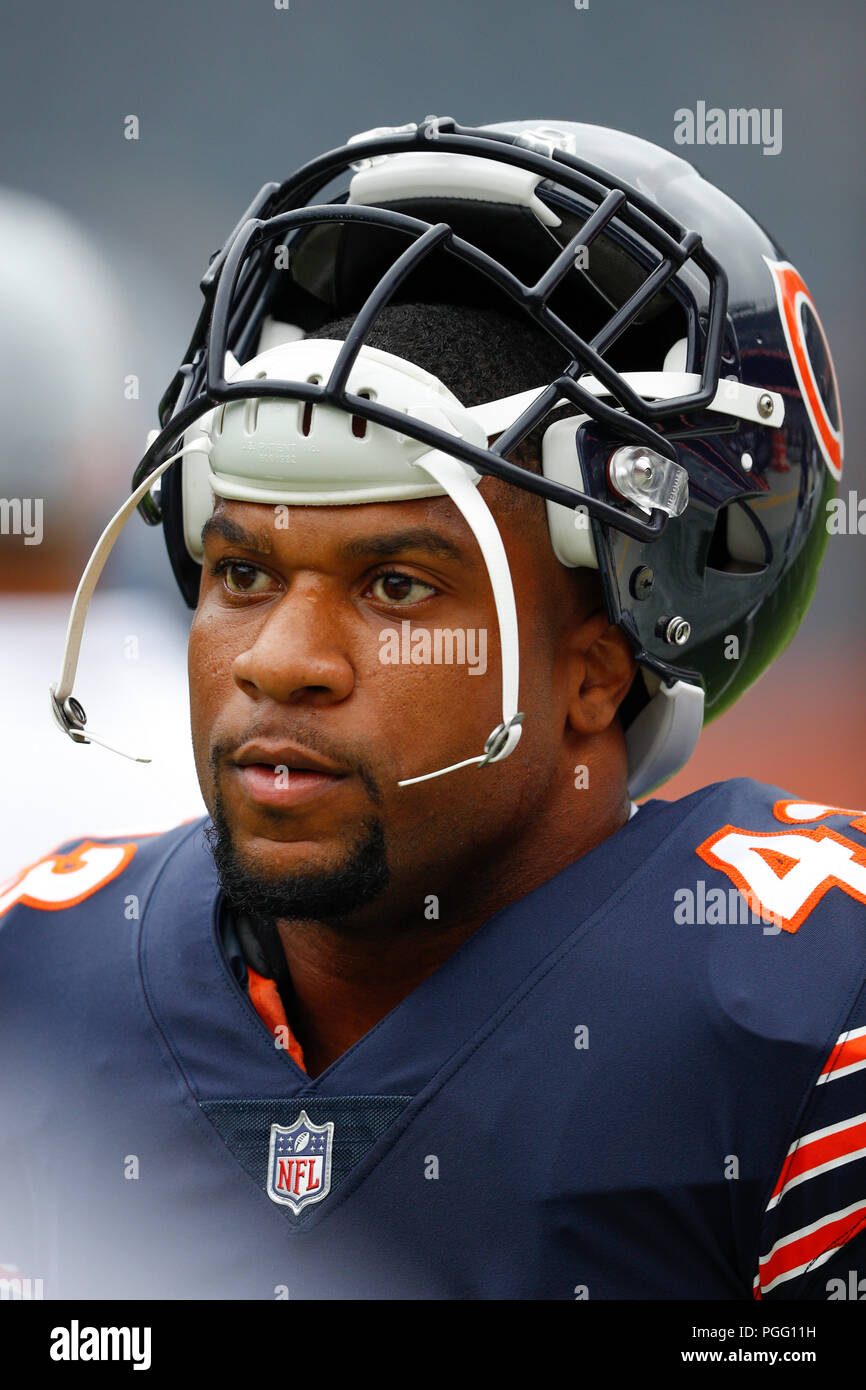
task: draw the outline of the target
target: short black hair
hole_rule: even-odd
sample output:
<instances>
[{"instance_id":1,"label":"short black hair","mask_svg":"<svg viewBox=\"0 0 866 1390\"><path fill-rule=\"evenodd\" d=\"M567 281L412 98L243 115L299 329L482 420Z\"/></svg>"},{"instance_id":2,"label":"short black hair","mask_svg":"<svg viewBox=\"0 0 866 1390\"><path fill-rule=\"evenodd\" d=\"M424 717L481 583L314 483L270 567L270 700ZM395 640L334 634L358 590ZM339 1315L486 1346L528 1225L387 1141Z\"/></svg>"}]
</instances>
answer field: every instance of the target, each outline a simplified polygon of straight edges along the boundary
<instances>
[{"instance_id":1,"label":"short black hair","mask_svg":"<svg viewBox=\"0 0 866 1390\"><path fill-rule=\"evenodd\" d=\"M549 334L525 317L482 306L465 307L446 303L406 303L385 306L363 340L369 346L401 356L436 376L468 407L544 386L561 373L571 360L566 350ZM550 419L543 420L508 458L535 472L540 472L541 439ZM325 324L310 333L308 337L344 340L355 319L351 315ZM570 406L558 410L557 416L575 412Z\"/></svg>"}]
</instances>

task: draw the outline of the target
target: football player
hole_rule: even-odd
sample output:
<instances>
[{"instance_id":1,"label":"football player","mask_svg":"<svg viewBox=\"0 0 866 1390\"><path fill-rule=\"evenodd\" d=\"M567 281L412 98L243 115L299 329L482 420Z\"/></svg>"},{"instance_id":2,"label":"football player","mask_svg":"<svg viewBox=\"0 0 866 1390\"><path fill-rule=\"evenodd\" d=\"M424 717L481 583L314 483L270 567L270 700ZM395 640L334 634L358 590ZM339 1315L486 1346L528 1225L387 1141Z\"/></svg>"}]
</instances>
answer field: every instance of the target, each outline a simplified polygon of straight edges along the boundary
<instances>
[{"instance_id":1,"label":"football player","mask_svg":"<svg viewBox=\"0 0 866 1390\"><path fill-rule=\"evenodd\" d=\"M688 761L702 725L742 694L794 634L815 584L842 457L841 415L830 352L806 283L766 231L684 160L633 136L589 125L524 121L473 129L434 117L365 133L263 189L203 276L204 308L126 502L104 531L76 595L53 713L74 742L97 740L72 689L86 608L111 544L133 509L164 528L172 569L194 614L189 651L192 740L208 817L155 836L72 841L22 873L0 898L2 1258L44 1281L46 1296L448 1299L828 1299L865 1257L866 1195L866 818L745 779L713 785L679 802L637 801ZM159 726L130 731L128 752L159 751Z\"/></svg>"}]
</instances>

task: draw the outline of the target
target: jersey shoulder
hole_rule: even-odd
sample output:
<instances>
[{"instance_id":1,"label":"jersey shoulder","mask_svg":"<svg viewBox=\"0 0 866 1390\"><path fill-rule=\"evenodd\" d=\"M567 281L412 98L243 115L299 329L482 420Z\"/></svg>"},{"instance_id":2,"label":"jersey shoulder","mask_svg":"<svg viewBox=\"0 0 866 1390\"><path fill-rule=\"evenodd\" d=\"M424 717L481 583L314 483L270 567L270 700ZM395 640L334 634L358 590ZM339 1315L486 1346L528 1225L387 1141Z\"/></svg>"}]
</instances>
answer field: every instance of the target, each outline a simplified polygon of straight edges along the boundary
<instances>
[{"instance_id":1,"label":"jersey shoulder","mask_svg":"<svg viewBox=\"0 0 866 1390\"><path fill-rule=\"evenodd\" d=\"M763 1195L760 1239L753 1282L754 1298L776 1300L819 1300L862 1296L860 1277L866 1252L866 814L857 807L843 807L742 778L707 789L708 795L683 800L679 838L699 867L677 889L679 921L689 930L703 933L707 1005L733 1047L746 1039L765 1054L749 1085L763 1073L774 1082L767 1106L779 1103L779 1149L772 1176ZM771 1066L773 1056L784 1060L783 1074Z\"/></svg>"},{"instance_id":2,"label":"jersey shoulder","mask_svg":"<svg viewBox=\"0 0 866 1390\"><path fill-rule=\"evenodd\" d=\"M0 887L0 932L8 931L31 912L52 913L73 911L87 901L90 919L112 885L126 894L139 893L158 876L161 869L177 851L201 842L206 817L187 822L161 833L107 837L84 837L68 840L27 866Z\"/></svg>"},{"instance_id":3,"label":"jersey shoulder","mask_svg":"<svg viewBox=\"0 0 866 1390\"><path fill-rule=\"evenodd\" d=\"M680 905L681 921L688 921L690 911L707 925L762 923L769 934L783 932L793 936L823 919L849 922L854 930L866 925L866 812L855 807L841 807L742 777L716 784L671 805L682 814L670 850L672 858L677 847L700 868L700 882L684 884Z\"/></svg>"}]
</instances>

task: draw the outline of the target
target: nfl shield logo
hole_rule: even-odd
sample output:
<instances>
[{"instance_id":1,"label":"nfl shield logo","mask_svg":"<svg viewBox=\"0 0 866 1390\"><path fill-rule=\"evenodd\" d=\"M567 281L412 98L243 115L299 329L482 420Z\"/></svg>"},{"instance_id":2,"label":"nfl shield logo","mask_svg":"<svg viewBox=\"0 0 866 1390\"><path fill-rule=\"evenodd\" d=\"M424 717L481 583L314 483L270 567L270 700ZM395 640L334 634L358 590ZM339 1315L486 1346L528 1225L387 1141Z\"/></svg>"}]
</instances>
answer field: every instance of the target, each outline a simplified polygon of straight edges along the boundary
<instances>
[{"instance_id":1,"label":"nfl shield logo","mask_svg":"<svg viewBox=\"0 0 866 1390\"><path fill-rule=\"evenodd\" d=\"M330 1122L320 1126L312 1124L303 1110L296 1122L288 1128L275 1124L271 1125L268 1171L267 1192L272 1201L289 1206L296 1215L305 1207L326 1197L330 1189L334 1123Z\"/></svg>"}]
</instances>

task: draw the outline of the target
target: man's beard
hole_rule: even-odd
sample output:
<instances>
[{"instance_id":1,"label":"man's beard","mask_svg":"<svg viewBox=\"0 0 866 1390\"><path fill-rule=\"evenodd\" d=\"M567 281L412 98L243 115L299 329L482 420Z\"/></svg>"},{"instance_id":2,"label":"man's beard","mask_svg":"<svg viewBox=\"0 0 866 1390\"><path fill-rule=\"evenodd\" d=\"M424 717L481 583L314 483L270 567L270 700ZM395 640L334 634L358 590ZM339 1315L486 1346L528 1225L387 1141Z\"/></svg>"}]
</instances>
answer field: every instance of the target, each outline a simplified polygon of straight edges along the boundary
<instances>
[{"instance_id":1,"label":"man's beard","mask_svg":"<svg viewBox=\"0 0 866 1390\"><path fill-rule=\"evenodd\" d=\"M340 867L315 873L298 872L282 877L265 877L243 863L237 852L218 789L211 824L205 831L223 891L237 910L264 919L314 920L326 922L344 917L375 899L387 886L389 879L384 832L380 818L374 815L362 822L358 837Z\"/></svg>"}]
</instances>

